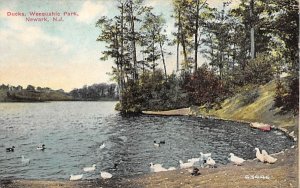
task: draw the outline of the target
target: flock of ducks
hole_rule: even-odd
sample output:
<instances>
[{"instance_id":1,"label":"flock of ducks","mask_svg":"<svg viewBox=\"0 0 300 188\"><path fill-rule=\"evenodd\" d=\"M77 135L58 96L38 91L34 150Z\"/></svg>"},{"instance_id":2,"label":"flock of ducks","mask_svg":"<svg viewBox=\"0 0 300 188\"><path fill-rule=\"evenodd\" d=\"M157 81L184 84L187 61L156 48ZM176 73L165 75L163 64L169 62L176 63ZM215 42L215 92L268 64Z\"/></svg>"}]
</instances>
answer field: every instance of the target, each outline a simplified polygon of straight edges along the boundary
<instances>
[{"instance_id":1,"label":"flock of ducks","mask_svg":"<svg viewBox=\"0 0 300 188\"><path fill-rule=\"evenodd\" d=\"M211 154L212 153L207 153L205 154L201 152L200 153L200 157L198 158L194 158L188 159L186 163L185 163L181 160L179 160L179 165L181 170L182 169L194 167L199 167L203 168L205 166L212 167L216 167L216 162L212 159ZM165 168L161 165L163 164L153 164L151 161L150 166L150 171L153 172L158 172L175 170L177 169L174 167ZM192 174L198 174L198 172L197 168L194 168L194 170Z\"/></svg>"},{"instance_id":2,"label":"flock of ducks","mask_svg":"<svg viewBox=\"0 0 300 188\"><path fill-rule=\"evenodd\" d=\"M81 180L83 178L83 174L73 175L72 173L70 176L70 180L72 181ZM108 179L112 177L112 174L109 173L104 171L100 171L100 174L101 178L106 179ZM90 167L84 167L83 170L85 172L92 172L96 170L96 164L94 164Z\"/></svg>"},{"instance_id":3,"label":"flock of ducks","mask_svg":"<svg viewBox=\"0 0 300 188\"><path fill-rule=\"evenodd\" d=\"M26 165L30 163L30 159L29 158L25 158L23 154L21 157L21 161L23 165ZM36 149L39 150L44 151L46 149L44 144L39 145ZM14 152L15 148L15 146L11 146L13 147L6 148L6 152Z\"/></svg>"},{"instance_id":4,"label":"flock of ducks","mask_svg":"<svg viewBox=\"0 0 300 188\"><path fill-rule=\"evenodd\" d=\"M214 168L216 164L215 160L211 157L211 153L205 153L200 152L200 157L198 158L194 158L188 159L186 163L185 163L181 160L179 160L179 165L181 169L190 168L194 167L193 172L192 170L192 175L199 175L199 169L196 167L200 167L202 168L205 166L212 167ZM267 150L262 150L262 152L260 152L259 148L255 148L256 153L256 157L260 162L274 164L277 160L277 159L269 155L266 151ZM153 172L159 172L175 170L177 169L174 167L165 168L160 164L153 164L151 161L150 166L150 171ZM242 163L246 161L243 158L239 157L232 153L230 153L229 156L229 161L230 161L236 165L242 165ZM112 177L112 174L108 173L109 172L100 171L100 176L104 179L108 179ZM90 167L84 167L83 170L85 172L92 172L96 170L96 164L94 164ZM70 178L71 181L75 180L79 180L83 178L83 174L74 175L72 174L71 173ZM30 162L30 158L25 158L23 154L21 160L22 164L29 164ZM161 144L165 144L165 140L158 142L154 141L154 146L159 148ZM46 148L44 144L37 146L37 150L39 150L44 151ZM13 146L9 148L6 148L6 152L14 152L15 146ZM105 148L105 143L104 143L98 148L103 149ZM116 169L116 165L115 163L115 167Z\"/></svg>"},{"instance_id":5,"label":"flock of ducks","mask_svg":"<svg viewBox=\"0 0 300 188\"><path fill-rule=\"evenodd\" d=\"M102 179L108 179L112 178L112 174L108 173L110 172L100 171L100 175ZM82 180L81 179L83 178L83 174L73 175L72 173L70 176L70 181ZM90 167L84 167L83 170L85 172L92 172L96 170L96 164L94 164ZM103 149L106 147L105 143L102 143L99 148L102 150ZM114 168L118 167L117 166L117 164L114 164Z\"/></svg>"},{"instance_id":6,"label":"flock of ducks","mask_svg":"<svg viewBox=\"0 0 300 188\"><path fill-rule=\"evenodd\" d=\"M100 174L101 178L106 179L108 179L112 177L112 174L109 173L104 171L100 171ZM70 176L70 181L79 180L83 178L83 174L74 175L72 173ZM85 172L92 172L96 170L96 164L94 164L90 167L84 167L83 170ZM21 157L21 160L22 164L27 165L30 163L30 159L29 158L25 158L23 154ZM42 151L44 151L46 148L44 144L40 144L36 149ZM6 148L6 152L14 152L15 148L15 146L11 146L13 147ZM105 148L105 144L104 143L98 148L102 149ZM116 163L115 166L114 168L116 168Z\"/></svg>"},{"instance_id":7,"label":"flock of ducks","mask_svg":"<svg viewBox=\"0 0 300 188\"><path fill-rule=\"evenodd\" d=\"M211 157L211 153L207 153L205 154L201 152L200 153L200 157L198 158L194 158L188 159L186 163L185 163L181 160L179 160L179 165L180 169L191 168L193 167L192 175L199 175L199 171L198 167L202 167L201 168L205 167L205 166L210 168L211 167L215 168L216 164L215 160ZM276 162L278 160L277 159L269 155L266 151L267 150L262 150L261 154L259 148L255 148L256 154L256 158L260 161L264 163L268 163L272 164ZM176 168L175 167L165 168L160 164L153 164L151 161L150 166L150 171L153 172L160 172L165 171L176 170ZM246 160L242 159L244 158L239 157L232 153L229 154L230 157L227 159L234 164L238 166L242 165Z\"/></svg>"}]
</instances>

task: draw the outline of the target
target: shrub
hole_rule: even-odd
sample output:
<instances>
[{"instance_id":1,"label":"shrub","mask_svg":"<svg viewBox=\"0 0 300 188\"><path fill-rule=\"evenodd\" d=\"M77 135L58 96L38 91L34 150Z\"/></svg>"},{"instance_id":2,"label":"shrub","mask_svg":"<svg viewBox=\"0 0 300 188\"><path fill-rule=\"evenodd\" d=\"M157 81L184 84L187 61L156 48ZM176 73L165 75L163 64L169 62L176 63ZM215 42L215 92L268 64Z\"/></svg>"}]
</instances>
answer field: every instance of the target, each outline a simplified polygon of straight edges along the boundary
<instances>
[{"instance_id":1,"label":"shrub","mask_svg":"<svg viewBox=\"0 0 300 188\"><path fill-rule=\"evenodd\" d=\"M184 84L183 84L186 91L188 92L189 96L189 100L191 104L199 105L210 104L221 101L225 93L224 85L222 81L220 80L218 76L216 76L214 72L208 68L208 66L204 64L192 75L186 75L185 79Z\"/></svg>"},{"instance_id":2,"label":"shrub","mask_svg":"<svg viewBox=\"0 0 300 188\"><path fill-rule=\"evenodd\" d=\"M274 107L276 107L280 108L282 113L285 113L291 111L295 114L297 114L299 111L299 83L298 76L294 75L296 76L290 76L286 81L282 82L279 79L276 83L276 92L274 100Z\"/></svg>"},{"instance_id":3,"label":"shrub","mask_svg":"<svg viewBox=\"0 0 300 188\"><path fill-rule=\"evenodd\" d=\"M269 55L264 53L265 54L258 54L256 58L254 59L249 60L246 65L244 71L243 69L240 76L242 75L244 84L252 83L253 84L265 84L272 80L274 77L274 71L272 66L273 62L273 59Z\"/></svg>"}]
</instances>

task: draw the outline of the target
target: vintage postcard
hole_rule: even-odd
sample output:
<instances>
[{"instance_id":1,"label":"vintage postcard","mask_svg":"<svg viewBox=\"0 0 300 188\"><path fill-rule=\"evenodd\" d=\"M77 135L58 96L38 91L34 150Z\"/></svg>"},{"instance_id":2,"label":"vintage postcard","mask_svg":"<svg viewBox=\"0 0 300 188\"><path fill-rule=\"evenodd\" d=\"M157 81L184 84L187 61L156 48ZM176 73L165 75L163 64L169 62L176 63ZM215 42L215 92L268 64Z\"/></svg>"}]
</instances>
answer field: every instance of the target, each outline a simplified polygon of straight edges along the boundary
<instances>
[{"instance_id":1,"label":"vintage postcard","mask_svg":"<svg viewBox=\"0 0 300 188\"><path fill-rule=\"evenodd\" d=\"M205 187L209 188L222 187L285 187L299 187L299 150L298 146L299 122L299 2L295 0L2 0L0 6L0 188L29 187L108 187L145 187L158 188Z\"/></svg>"}]
</instances>

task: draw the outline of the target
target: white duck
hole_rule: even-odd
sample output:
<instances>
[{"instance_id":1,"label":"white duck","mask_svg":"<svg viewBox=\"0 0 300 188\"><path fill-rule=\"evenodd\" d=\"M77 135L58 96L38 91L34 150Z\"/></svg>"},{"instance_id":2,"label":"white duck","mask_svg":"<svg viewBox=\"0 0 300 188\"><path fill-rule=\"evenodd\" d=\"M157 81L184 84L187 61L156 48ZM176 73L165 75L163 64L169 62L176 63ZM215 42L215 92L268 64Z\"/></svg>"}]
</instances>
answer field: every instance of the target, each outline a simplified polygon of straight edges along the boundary
<instances>
[{"instance_id":1,"label":"white duck","mask_svg":"<svg viewBox=\"0 0 300 188\"><path fill-rule=\"evenodd\" d=\"M21 160L22 164L29 164L30 163L30 159L28 158L26 159L22 154L22 159Z\"/></svg>"},{"instance_id":2,"label":"white duck","mask_svg":"<svg viewBox=\"0 0 300 188\"><path fill-rule=\"evenodd\" d=\"M92 167L87 167L83 168L83 171L88 172L95 171L96 167L96 164L93 164Z\"/></svg>"},{"instance_id":3,"label":"white duck","mask_svg":"<svg viewBox=\"0 0 300 188\"><path fill-rule=\"evenodd\" d=\"M192 167L194 164L194 162L189 162L185 163L184 164L182 160L179 160L180 166L181 169L188 168Z\"/></svg>"},{"instance_id":4,"label":"white duck","mask_svg":"<svg viewBox=\"0 0 300 188\"><path fill-rule=\"evenodd\" d=\"M188 162L192 162L194 167L199 167L203 168L204 167L204 163L203 156L199 157L201 158L194 158L188 159Z\"/></svg>"},{"instance_id":5,"label":"white duck","mask_svg":"<svg viewBox=\"0 0 300 188\"><path fill-rule=\"evenodd\" d=\"M100 147L100 149L104 149L106 146L104 142Z\"/></svg>"},{"instance_id":6,"label":"white duck","mask_svg":"<svg viewBox=\"0 0 300 188\"><path fill-rule=\"evenodd\" d=\"M211 158L211 153L207 153L205 154L201 152L200 153L201 157L203 160L207 160L210 156Z\"/></svg>"},{"instance_id":7,"label":"white duck","mask_svg":"<svg viewBox=\"0 0 300 188\"><path fill-rule=\"evenodd\" d=\"M156 147L160 147L160 143L156 143L156 141L154 141L154 146Z\"/></svg>"},{"instance_id":8,"label":"white duck","mask_svg":"<svg viewBox=\"0 0 300 188\"><path fill-rule=\"evenodd\" d=\"M188 162L193 162L193 163L197 162L201 160L201 156L200 158L194 158L188 159Z\"/></svg>"},{"instance_id":9,"label":"white duck","mask_svg":"<svg viewBox=\"0 0 300 188\"><path fill-rule=\"evenodd\" d=\"M263 155L266 162L272 164L276 162L277 160L277 159L269 155L268 154L265 150L262 150L262 155Z\"/></svg>"},{"instance_id":10,"label":"white duck","mask_svg":"<svg viewBox=\"0 0 300 188\"><path fill-rule=\"evenodd\" d=\"M100 176L104 179L110 179L112 176L113 175L107 172L101 171L100 172Z\"/></svg>"},{"instance_id":11,"label":"white duck","mask_svg":"<svg viewBox=\"0 0 300 188\"><path fill-rule=\"evenodd\" d=\"M153 172L157 172L168 171L168 169L167 169L161 166L163 165L159 164L153 164L151 161L150 166L150 171Z\"/></svg>"},{"instance_id":12,"label":"white duck","mask_svg":"<svg viewBox=\"0 0 300 188\"><path fill-rule=\"evenodd\" d=\"M42 150L42 152L45 148L46 149L44 144L43 144L39 146L38 145L37 150Z\"/></svg>"},{"instance_id":13,"label":"white duck","mask_svg":"<svg viewBox=\"0 0 300 188\"><path fill-rule=\"evenodd\" d=\"M208 165L214 167L216 163L215 162L211 157L208 157L208 158L206 162Z\"/></svg>"},{"instance_id":14,"label":"white duck","mask_svg":"<svg viewBox=\"0 0 300 188\"><path fill-rule=\"evenodd\" d=\"M176 170L176 168L174 167L169 167L167 170L169 171Z\"/></svg>"},{"instance_id":15,"label":"white duck","mask_svg":"<svg viewBox=\"0 0 300 188\"><path fill-rule=\"evenodd\" d=\"M265 162L265 158L260 152L259 148L255 148L256 152L256 157L259 161L264 163Z\"/></svg>"},{"instance_id":16,"label":"white duck","mask_svg":"<svg viewBox=\"0 0 300 188\"><path fill-rule=\"evenodd\" d=\"M230 157L229 160L235 164L237 165L241 165L245 160L241 158L236 156L232 153L230 153Z\"/></svg>"},{"instance_id":17,"label":"white duck","mask_svg":"<svg viewBox=\"0 0 300 188\"><path fill-rule=\"evenodd\" d=\"M84 174L76 175L71 174L70 177L70 181L73 181L82 179L83 175Z\"/></svg>"}]
</instances>

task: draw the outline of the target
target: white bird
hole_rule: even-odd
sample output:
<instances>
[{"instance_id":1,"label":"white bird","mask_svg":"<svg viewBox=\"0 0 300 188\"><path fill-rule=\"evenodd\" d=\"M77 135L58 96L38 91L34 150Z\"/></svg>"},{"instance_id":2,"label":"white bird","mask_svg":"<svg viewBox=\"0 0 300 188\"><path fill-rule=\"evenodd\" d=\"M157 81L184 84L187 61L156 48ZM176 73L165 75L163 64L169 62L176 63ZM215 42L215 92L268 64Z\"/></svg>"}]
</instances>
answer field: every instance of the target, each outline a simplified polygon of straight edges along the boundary
<instances>
[{"instance_id":1,"label":"white bird","mask_svg":"<svg viewBox=\"0 0 300 188\"><path fill-rule=\"evenodd\" d=\"M207 160L210 156L211 158L211 153L202 154L204 153L200 152L200 153L201 157L203 160Z\"/></svg>"},{"instance_id":2,"label":"white bird","mask_svg":"<svg viewBox=\"0 0 300 188\"><path fill-rule=\"evenodd\" d=\"M192 167L194 163L195 162L189 162L185 163L184 164L182 160L179 160L180 166L181 169L188 168Z\"/></svg>"},{"instance_id":3,"label":"white bird","mask_svg":"<svg viewBox=\"0 0 300 188\"><path fill-rule=\"evenodd\" d=\"M277 160L277 159L269 155L268 154L265 150L262 150L262 154L264 157L265 161L271 164L275 163Z\"/></svg>"},{"instance_id":4,"label":"white bird","mask_svg":"<svg viewBox=\"0 0 300 188\"><path fill-rule=\"evenodd\" d=\"M112 176L113 175L107 172L101 171L100 172L100 176L104 179L110 179Z\"/></svg>"},{"instance_id":5,"label":"white bird","mask_svg":"<svg viewBox=\"0 0 300 188\"><path fill-rule=\"evenodd\" d=\"M76 175L72 175L71 173L70 177L70 181L73 181L82 179L83 175L84 174Z\"/></svg>"},{"instance_id":6,"label":"white bird","mask_svg":"<svg viewBox=\"0 0 300 188\"><path fill-rule=\"evenodd\" d=\"M100 147L100 149L104 149L106 146L104 142Z\"/></svg>"},{"instance_id":7,"label":"white bird","mask_svg":"<svg viewBox=\"0 0 300 188\"><path fill-rule=\"evenodd\" d=\"M26 159L22 154L22 159L21 160L22 164L29 164L30 163L30 159L28 158Z\"/></svg>"},{"instance_id":8,"label":"white bird","mask_svg":"<svg viewBox=\"0 0 300 188\"><path fill-rule=\"evenodd\" d=\"M264 163L265 162L265 158L260 152L259 148L255 148L256 152L256 157L259 161Z\"/></svg>"},{"instance_id":9,"label":"white bird","mask_svg":"<svg viewBox=\"0 0 300 188\"><path fill-rule=\"evenodd\" d=\"M241 165L245 160L241 158L236 156L232 153L230 153L230 157L229 160L237 165Z\"/></svg>"},{"instance_id":10,"label":"white bird","mask_svg":"<svg viewBox=\"0 0 300 188\"><path fill-rule=\"evenodd\" d=\"M193 162L193 163L197 162L201 160L201 156L200 158L194 158L188 159L188 162Z\"/></svg>"},{"instance_id":11,"label":"white bird","mask_svg":"<svg viewBox=\"0 0 300 188\"><path fill-rule=\"evenodd\" d=\"M161 166L163 165L159 164L153 164L151 161L150 166L150 171L153 172L157 172L168 171L168 169L167 169Z\"/></svg>"},{"instance_id":12,"label":"white bird","mask_svg":"<svg viewBox=\"0 0 300 188\"><path fill-rule=\"evenodd\" d=\"M156 141L154 141L154 146L156 147L160 147L160 143L156 143Z\"/></svg>"},{"instance_id":13,"label":"white bird","mask_svg":"<svg viewBox=\"0 0 300 188\"><path fill-rule=\"evenodd\" d=\"M289 132L289 136L294 137L295 137L295 134L293 130L290 134Z\"/></svg>"},{"instance_id":14,"label":"white bird","mask_svg":"<svg viewBox=\"0 0 300 188\"><path fill-rule=\"evenodd\" d=\"M204 166L204 161L202 156L199 158L194 158L188 159L189 164L190 163L193 163L194 168L195 167L199 167L203 168L204 167L203 164Z\"/></svg>"},{"instance_id":15,"label":"white bird","mask_svg":"<svg viewBox=\"0 0 300 188\"><path fill-rule=\"evenodd\" d=\"M214 166L216 164L214 160L210 157L209 156L206 163L210 166Z\"/></svg>"},{"instance_id":16,"label":"white bird","mask_svg":"<svg viewBox=\"0 0 300 188\"><path fill-rule=\"evenodd\" d=\"M174 167L169 167L167 170L169 171L176 170L176 168Z\"/></svg>"},{"instance_id":17,"label":"white bird","mask_svg":"<svg viewBox=\"0 0 300 188\"><path fill-rule=\"evenodd\" d=\"M83 171L88 172L95 171L96 167L96 164L93 164L92 167L87 167L83 168Z\"/></svg>"},{"instance_id":18,"label":"white bird","mask_svg":"<svg viewBox=\"0 0 300 188\"><path fill-rule=\"evenodd\" d=\"M38 145L37 150L42 150L46 149L44 144L43 144L39 146Z\"/></svg>"}]
</instances>

